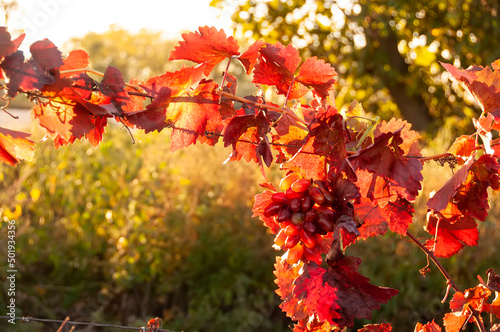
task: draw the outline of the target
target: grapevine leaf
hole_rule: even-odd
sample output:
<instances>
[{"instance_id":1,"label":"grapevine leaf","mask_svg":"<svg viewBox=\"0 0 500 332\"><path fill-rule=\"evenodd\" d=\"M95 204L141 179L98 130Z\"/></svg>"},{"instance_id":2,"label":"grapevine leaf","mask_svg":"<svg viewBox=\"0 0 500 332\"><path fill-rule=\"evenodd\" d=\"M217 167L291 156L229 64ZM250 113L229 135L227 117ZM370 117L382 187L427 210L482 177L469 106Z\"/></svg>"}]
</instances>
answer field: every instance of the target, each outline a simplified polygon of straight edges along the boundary
<instances>
[{"instance_id":1,"label":"grapevine leaf","mask_svg":"<svg viewBox=\"0 0 500 332\"><path fill-rule=\"evenodd\" d=\"M472 217L459 215L449 219L443 216L441 212L434 214L432 213L428 214L427 223L425 227L426 231L435 236L435 238L426 241L425 245L430 251L434 250L434 254L439 257L444 257L448 258L452 256L462 249L464 245L473 246L477 245L479 232L478 232L476 223Z\"/></svg>"},{"instance_id":2,"label":"grapevine leaf","mask_svg":"<svg viewBox=\"0 0 500 332\"><path fill-rule=\"evenodd\" d=\"M322 98L326 98L329 94L328 91L336 81L334 78L337 74L334 68L329 64L324 62L324 60L318 60L317 57L313 57L307 59L300 67L298 75L296 78L297 81L305 85L313 88Z\"/></svg>"},{"instance_id":3,"label":"grapevine leaf","mask_svg":"<svg viewBox=\"0 0 500 332\"><path fill-rule=\"evenodd\" d=\"M497 292L500 292L500 276L498 276L492 268L491 268L486 271L486 272L488 276L487 286L491 289Z\"/></svg>"},{"instance_id":4,"label":"grapevine leaf","mask_svg":"<svg viewBox=\"0 0 500 332\"><path fill-rule=\"evenodd\" d=\"M278 42L274 45L268 44L260 49L260 55L254 69L253 83L271 85L275 86L279 94L288 95L288 99L297 99L305 95L309 90L299 82L295 81L294 74L301 60L298 51L290 44L286 47Z\"/></svg>"},{"instance_id":5,"label":"grapevine leaf","mask_svg":"<svg viewBox=\"0 0 500 332\"><path fill-rule=\"evenodd\" d=\"M450 331L456 332L460 331L467 320L472 315L472 310L481 313L485 308L486 299L491 295L491 291L482 285L478 285L476 287L468 289L464 292L456 292L450 302L451 313L446 314L444 318L444 323L447 332ZM470 319L469 322L473 322Z\"/></svg>"},{"instance_id":6,"label":"grapevine leaf","mask_svg":"<svg viewBox=\"0 0 500 332\"><path fill-rule=\"evenodd\" d=\"M294 325L293 332L331 332L334 327L327 322L326 321L320 322L314 317L315 318L311 320L307 319L301 320L296 324Z\"/></svg>"},{"instance_id":7,"label":"grapevine leaf","mask_svg":"<svg viewBox=\"0 0 500 332\"><path fill-rule=\"evenodd\" d=\"M191 86L199 82L202 78L205 65L194 67L185 67L175 72L168 72L162 75L156 76L151 78L143 84L137 84L154 100L144 109L133 108L132 113L125 113L125 122L144 130L147 134L152 131L159 131L171 125L167 120L166 109L175 97L179 97L186 94Z\"/></svg>"},{"instance_id":8,"label":"grapevine leaf","mask_svg":"<svg viewBox=\"0 0 500 332\"><path fill-rule=\"evenodd\" d=\"M99 144L103 139L103 135L105 132L105 127L107 126L108 120L107 122L107 117L103 116L97 116L93 118L94 125L94 129L90 130L85 136L94 147L97 147Z\"/></svg>"},{"instance_id":9,"label":"grapevine leaf","mask_svg":"<svg viewBox=\"0 0 500 332\"><path fill-rule=\"evenodd\" d=\"M282 166L287 169L299 168L303 170L305 177L315 179L323 179L326 175L326 157L314 153L314 140L309 140L304 144L303 144L296 154Z\"/></svg>"},{"instance_id":10,"label":"grapevine leaf","mask_svg":"<svg viewBox=\"0 0 500 332\"><path fill-rule=\"evenodd\" d=\"M86 134L95 129L95 123L89 111L79 103L69 104L55 98L49 103L43 103L39 105L35 105L33 109L34 118L39 120L39 124L45 129L50 137L54 139L58 136L66 141L69 141L73 138L80 139Z\"/></svg>"},{"instance_id":11,"label":"grapevine leaf","mask_svg":"<svg viewBox=\"0 0 500 332\"><path fill-rule=\"evenodd\" d=\"M373 201L365 197L361 197L359 201L354 203L355 210L357 215L359 219L362 224L359 228L361 238L365 239L376 236L385 234L388 227L388 223L387 218L383 213L383 209L378 206L378 204L374 204Z\"/></svg>"},{"instance_id":12,"label":"grapevine leaf","mask_svg":"<svg viewBox=\"0 0 500 332\"><path fill-rule=\"evenodd\" d=\"M363 328L358 330L358 332L389 332L393 330L391 324L384 323L382 324L372 324L364 325L364 327Z\"/></svg>"},{"instance_id":13,"label":"grapevine leaf","mask_svg":"<svg viewBox=\"0 0 500 332\"><path fill-rule=\"evenodd\" d=\"M6 56L4 60L0 65L9 81L7 85L8 91L8 96L12 98L17 95L19 88L21 88L25 91L33 91L37 89L42 88L44 84L39 82L34 69L29 64L24 62L24 56L22 51L17 51L7 56Z\"/></svg>"},{"instance_id":14,"label":"grapevine leaf","mask_svg":"<svg viewBox=\"0 0 500 332\"><path fill-rule=\"evenodd\" d=\"M253 212L252 218L258 216L263 222L265 226L269 228L273 234L277 233L281 228L279 224L275 220L274 218L270 217L266 217L264 214L265 209L272 203L271 197L274 192L267 190L262 193L255 196L255 200L254 205L252 210Z\"/></svg>"},{"instance_id":15,"label":"grapevine leaf","mask_svg":"<svg viewBox=\"0 0 500 332\"><path fill-rule=\"evenodd\" d=\"M433 320L432 322L428 322L428 323L424 325L421 323L417 323L415 328L414 332L440 332L442 331L440 326Z\"/></svg>"},{"instance_id":16,"label":"grapevine leaf","mask_svg":"<svg viewBox=\"0 0 500 332\"><path fill-rule=\"evenodd\" d=\"M420 182L423 178L421 173L422 165L419 160L412 158L405 158L404 151L400 146L405 142L401 136L401 130L393 133L389 132L376 136L373 144L350 157L351 165L355 169L358 180L356 184L360 188L362 196L367 197L384 207L389 201L394 202L400 197L413 203L421 187Z\"/></svg>"},{"instance_id":17,"label":"grapevine leaf","mask_svg":"<svg viewBox=\"0 0 500 332\"><path fill-rule=\"evenodd\" d=\"M294 281L299 276L299 272L302 266L302 264L289 265L285 259L281 259L281 257L277 257L274 273L277 279L273 282L277 283L278 288L276 292L282 300L280 307L286 314L287 316L299 321L307 319L309 315L306 312L306 307L300 303L299 299L294 296L294 287L295 289Z\"/></svg>"},{"instance_id":18,"label":"grapevine leaf","mask_svg":"<svg viewBox=\"0 0 500 332\"><path fill-rule=\"evenodd\" d=\"M389 202L382 208L365 197L361 197L360 201L354 203L355 211L362 224L359 228L361 238L366 239L373 236L384 235L388 227L393 232L406 236L406 232L412 222L414 210L411 204L406 199L399 197L395 202Z\"/></svg>"},{"instance_id":19,"label":"grapevine leaf","mask_svg":"<svg viewBox=\"0 0 500 332\"><path fill-rule=\"evenodd\" d=\"M232 117L236 115L236 111L234 107L234 100L223 95L221 97L221 103L220 101L221 107L220 112L223 120ZM235 77L230 74L226 73L226 84L222 88L223 91L232 94L236 94L237 85L237 81L236 77Z\"/></svg>"},{"instance_id":20,"label":"grapevine leaf","mask_svg":"<svg viewBox=\"0 0 500 332\"><path fill-rule=\"evenodd\" d=\"M171 150L175 151L193 144L198 140L206 144L214 145L218 139L218 135L211 138L205 137L205 132L220 133L222 129L220 123L219 102L219 96L213 91L218 87L215 82L208 80L202 80L195 89L187 93L188 96L181 96L174 98L167 108L166 117L168 122L173 123L173 131L171 137Z\"/></svg>"},{"instance_id":21,"label":"grapevine leaf","mask_svg":"<svg viewBox=\"0 0 500 332\"><path fill-rule=\"evenodd\" d=\"M247 74L251 74L250 73L253 69L257 61L257 60L259 53L260 48L266 44L263 40L258 40L252 44L245 52L238 57L239 60L244 67L246 71Z\"/></svg>"},{"instance_id":22,"label":"grapevine leaf","mask_svg":"<svg viewBox=\"0 0 500 332\"><path fill-rule=\"evenodd\" d=\"M121 107L126 105L129 100L129 95L125 89L125 83L121 73L117 68L110 66L106 69L102 80L100 83L100 92L106 96L110 98L110 102L112 102L121 113Z\"/></svg>"},{"instance_id":23,"label":"grapevine leaf","mask_svg":"<svg viewBox=\"0 0 500 332\"><path fill-rule=\"evenodd\" d=\"M472 66L465 70L461 70L456 68L450 64L442 63L443 67L469 92L470 92L478 104L485 113L492 113L496 121L500 120L500 73L497 69L492 71L489 67L484 68L479 66Z\"/></svg>"},{"instance_id":24,"label":"grapevine leaf","mask_svg":"<svg viewBox=\"0 0 500 332\"><path fill-rule=\"evenodd\" d=\"M274 120L278 116L273 112L268 113L260 110L256 110L251 114L235 116L228 121L224 130L224 147L231 145L234 148L229 160L239 160L243 158L248 162L253 161L259 164L261 171L265 178L265 173L263 167L263 162L269 167L272 162L273 158L267 135L270 129L269 122Z\"/></svg>"},{"instance_id":25,"label":"grapevine leaf","mask_svg":"<svg viewBox=\"0 0 500 332\"><path fill-rule=\"evenodd\" d=\"M6 27L0 27L0 59L17 51L20 45L24 39L25 35L24 33L22 34L14 40L11 39L11 36Z\"/></svg>"},{"instance_id":26,"label":"grapevine leaf","mask_svg":"<svg viewBox=\"0 0 500 332\"><path fill-rule=\"evenodd\" d=\"M381 121L374 131L374 136L378 136L385 133L395 132L400 131L400 134L403 141L399 146L403 151L405 156L419 157L421 154L420 149L418 145L418 141L421 137L417 131L411 130L411 124L406 121L399 119L392 118L389 122Z\"/></svg>"},{"instance_id":27,"label":"grapevine leaf","mask_svg":"<svg viewBox=\"0 0 500 332\"><path fill-rule=\"evenodd\" d=\"M487 298L491 295L491 291L481 284L475 287L468 289L464 292L458 292L454 294L452 299L450 302L450 309L454 312L460 312L469 311L470 313L470 307L479 312L483 311L482 310L483 303L485 303Z\"/></svg>"},{"instance_id":28,"label":"grapevine leaf","mask_svg":"<svg viewBox=\"0 0 500 332\"><path fill-rule=\"evenodd\" d=\"M380 304L386 302L399 292L393 289L375 286L369 283L369 279L360 275L357 270L361 260L357 257L342 257L330 263L330 268L327 270L315 264L308 264L304 265L302 274L294 281L295 287L293 291L296 298L301 300L301 304L307 308L309 313L317 316L320 321L327 321L332 325L352 327L355 318L371 318L371 310L380 308Z\"/></svg>"},{"instance_id":29,"label":"grapevine leaf","mask_svg":"<svg viewBox=\"0 0 500 332\"><path fill-rule=\"evenodd\" d=\"M446 332L457 332L461 331L463 326L468 318L468 316L460 312L453 312L451 313L446 313L443 320L444 320L444 325L446 328Z\"/></svg>"},{"instance_id":30,"label":"grapevine leaf","mask_svg":"<svg viewBox=\"0 0 500 332\"><path fill-rule=\"evenodd\" d=\"M205 27L199 27L197 32L183 33L182 37L185 41L180 41L178 46L171 52L169 60L189 60L198 63L205 63L204 73L207 77L215 66L225 59L234 56L239 55L238 49L239 47L237 42L232 36L228 37L222 29L218 30L214 27L203 26Z\"/></svg>"},{"instance_id":31,"label":"grapevine leaf","mask_svg":"<svg viewBox=\"0 0 500 332\"><path fill-rule=\"evenodd\" d=\"M455 195L458 188L466 179L474 161L472 156L446 183L443 187L436 192L427 202L427 207L435 211L440 211L444 209L448 204L454 195Z\"/></svg>"},{"instance_id":32,"label":"grapevine leaf","mask_svg":"<svg viewBox=\"0 0 500 332\"><path fill-rule=\"evenodd\" d=\"M463 165L463 160L465 160L472 155L474 151L476 146L475 139L471 136L466 135L462 135L456 139L452 145L447 152L452 154L457 157L459 157L459 162L461 161Z\"/></svg>"},{"instance_id":33,"label":"grapevine leaf","mask_svg":"<svg viewBox=\"0 0 500 332\"><path fill-rule=\"evenodd\" d=\"M64 64L61 53L53 43L47 39L35 42L31 45L30 50L32 57L31 61L35 62L37 65L33 67L44 71L49 71L53 69L58 68Z\"/></svg>"},{"instance_id":34,"label":"grapevine leaf","mask_svg":"<svg viewBox=\"0 0 500 332\"><path fill-rule=\"evenodd\" d=\"M31 161L34 155L34 142L28 139L30 134L24 132L16 131L0 127L0 161L10 165L14 166L19 163L22 159L26 160Z\"/></svg>"},{"instance_id":35,"label":"grapevine leaf","mask_svg":"<svg viewBox=\"0 0 500 332\"><path fill-rule=\"evenodd\" d=\"M69 53L67 57L63 60L64 64L60 68L60 72L64 71L78 69L87 68L89 65L89 60L90 58L86 51L80 50L74 50ZM71 77L75 75L79 75L81 73L65 73L67 74L62 73L60 77Z\"/></svg>"}]
</instances>

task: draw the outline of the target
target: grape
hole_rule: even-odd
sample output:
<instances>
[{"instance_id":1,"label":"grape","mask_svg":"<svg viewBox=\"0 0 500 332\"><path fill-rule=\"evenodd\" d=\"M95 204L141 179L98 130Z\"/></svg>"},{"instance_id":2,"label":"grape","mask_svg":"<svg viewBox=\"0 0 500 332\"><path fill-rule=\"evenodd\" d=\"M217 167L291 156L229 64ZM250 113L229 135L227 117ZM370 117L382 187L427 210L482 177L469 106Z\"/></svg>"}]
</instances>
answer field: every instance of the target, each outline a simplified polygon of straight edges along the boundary
<instances>
[{"instance_id":1,"label":"grape","mask_svg":"<svg viewBox=\"0 0 500 332\"><path fill-rule=\"evenodd\" d=\"M289 206L283 206L278 213L276 219L277 222L281 223L291 219L292 215L292 211L287 207Z\"/></svg>"},{"instance_id":2,"label":"grape","mask_svg":"<svg viewBox=\"0 0 500 332\"><path fill-rule=\"evenodd\" d=\"M293 191L290 187L289 189L285 191L285 195L288 200L291 200L295 198L299 198L303 196L303 193Z\"/></svg>"},{"instance_id":3,"label":"grape","mask_svg":"<svg viewBox=\"0 0 500 332\"><path fill-rule=\"evenodd\" d=\"M301 210L305 212L311 210L314 205L314 202L309 195L305 195L302 199L301 206Z\"/></svg>"},{"instance_id":4,"label":"grape","mask_svg":"<svg viewBox=\"0 0 500 332\"><path fill-rule=\"evenodd\" d=\"M300 174L293 172L292 172L282 179L279 186L281 190L285 191L290 188L292 184L296 181L301 178Z\"/></svg>"},{"instance_id":5,"label":"grape","mask_svg":"<svg viewBox=\"0 0 500 332\"><path fill-rule=\"evenodd\" d=\"M296 198L292 199L289 205L291 211L296 212L301 211L301 199L299 198Z\"/></svg>"},{"instance_id":6,"label":"grape","mask_svg":"<svg viewBox=\"0 0 500 332\"><path fill-rule=\"evenodd\" d=\"M294 235L292 236L287 236L286 240L285 241L285 245L287 248L291 248L297 245L300 240L300 237L298 235Z\"/></svg>"},{"instance_id":7,"label":"grape","mask_svg":"<svg viewBox=\"0 0 500 332\"><path fill-rule=\"evenodd\" d=\"M322 259L321 255L317 249L316 248L312 248L304 247L303 250L303 256L308 260L314 262L319 265L321 265L322 261Z\"/></svg>"},{"instance_id":8,"label":"grape","mask_svg":"<svg viewBox=\"0 0 500 332\"><path fill-rule=\"evenodd\" d=\"M320 228L327 232L332 232L334 229L334 224L333 219L328 218L325 214L320 213L317 218L316 223Z\"/></svg>"},{"instance_id":9,"label":"grape","mask_svg":"<svg viewBox=\"0 0 500 332\"><path fill-rule=\"evenodd\" d=\"M300 244L296 244L296 245L288 250L287 258L286 259L289 265L290 264L294 264L298 262L302 257L304 252L304 247Z\"/></svg>"},{"instance_id":10,"label":"grape","mask_svg":"<svg viewBox=\"0 0 500 332\"><path fill-rule=\"evenodd\" d=\"M286 243L285 242L287 236L284 230L285 229L281 229L280 231L275 238L274 242L276 245L281 247L282 246Z\"/></svg>"},{"instance_id":11,"label":"grape","mask_svg":"<svg viewBox=\"0 0 500 332\"><path fill-rule=\"evenodd\" d=\"M305 217L305 213L303 212L295 212L294 214L293 212L291 219L291 223L295 225L299 225L304 222Z\"/></svg>"},{"instance_id":12,"label":"grape","mask_svg":"<svg viewBox=\"0 0 500 332\"><path fill-rule=\"evenodd\" d=\"M302 193L308 190L310 186L310 181L306 179L299 179L292 183L291 188L293 191Z\"/></svg>"},{"instance_id":13,"label":"grape","mask_svg":"<svg viewBox=\"0 0 500 332\"><path fill-rule=\"evenodd\" d=\"M271 198L273 202L283 205L288 204L288 200L284 192L276 192L278 193L274 193Z\"/></svg>"},{"instance_id":14,"label":"grape","mask_svg":"<svg viewBox=\"0 0 500 332\"><path fill-rule=\"evenodd\" d=\"M294 236L299 234L301 230L301 227L298 225L291 224L287 226L286 225L285 231L286 235L290 236Z\"/></svg>"},{"instance_id":15,"label":"grape","mask_svg":"<svg viewBox=\"0 0 500 332\"><path fill-rule=\"evenodd\" d=\"M309 190L309 195L313 201L320 205L324 203L325 199L325 198L320 188L316 187L314 187Z\"/></svg>"},{"instance_id":16,"label":"grape","mask_svg":"<svg viewBox=\"0 0 500 332\"><path fill-rule=\"evenodd\" d=\"M300 236L301 238L302 243L307 247L310 248L314 248L316 245L316 241L315 236L307 232L302 232Z\"/></svg>"},{"instance_id":17,"label":"grape","mask_svg":"<svg viewBox=\"0 0 500 332\"><path fill-rule=\"evenodd\" d=\"M271 217L277 214L281 208L281 205L273 202L265 208L264 212L264 216L267 217Z\"/></svg>"},{"instance_id":18,"label":"grape","mask_svg":"<svg viewBox=\"0 0 500 332\"><path fill-rule=\"evenodd\" d=\"M317 228L314 222L312 221L305 221L302 226L305 231L311 234L315 234L317 232Z\"/></svg>"},{"instance_id":19,"label":"grape","mask_svg":"<svg viewBox=\"0 0 500 332\"><path fill-rule=\"evenodd\" d=\"M309 221L312 222L316 219L317 215L317 213L316 209L312 209L308 211L307 210L305 217L305 221Z\"/></svg>"}]
</instances>

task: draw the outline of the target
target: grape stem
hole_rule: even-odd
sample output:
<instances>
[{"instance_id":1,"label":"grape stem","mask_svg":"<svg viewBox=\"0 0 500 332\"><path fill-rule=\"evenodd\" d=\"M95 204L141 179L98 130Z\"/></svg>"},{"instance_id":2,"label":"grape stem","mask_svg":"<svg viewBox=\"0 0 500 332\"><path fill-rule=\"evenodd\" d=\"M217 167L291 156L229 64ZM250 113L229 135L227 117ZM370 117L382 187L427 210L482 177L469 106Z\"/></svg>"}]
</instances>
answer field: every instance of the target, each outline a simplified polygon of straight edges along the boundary
<instances>
[{"instance_id":1,"label":"grape stem","mask_svg":"<svg viewBox=\"0 0 500 332\"><path fill-rule=\"evenodd\" d=\"M429 250L414 236L409 232L407 232L407 236L422 250L426 253L427 257L429 257L437 267L443 275L445 277L447 285L452 288L457 292L462 292L456 284L450 275L434 254L434 253ZM481 332L487 332L487 331L481 319L478 311L471 307L469 307L472 315L475 319L475 323Z\"/></svg>"}]
</instances>

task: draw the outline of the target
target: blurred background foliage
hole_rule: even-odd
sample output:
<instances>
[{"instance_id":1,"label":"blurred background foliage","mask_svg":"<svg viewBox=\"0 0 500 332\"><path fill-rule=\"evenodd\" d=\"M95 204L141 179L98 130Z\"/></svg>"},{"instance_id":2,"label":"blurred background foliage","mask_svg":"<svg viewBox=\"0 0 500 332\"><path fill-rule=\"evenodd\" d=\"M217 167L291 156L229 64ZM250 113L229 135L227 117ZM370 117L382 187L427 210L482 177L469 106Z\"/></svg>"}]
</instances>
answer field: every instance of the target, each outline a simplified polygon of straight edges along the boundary
<instances>
[{"instance_id":1,"label":"blurred background foliage","mask_svg":"<svg viewBox=\"0 0 500 332\"><path fill-rule=\"evenodd\" d=\"M221 165L230 152L220 147L195 146L170 155L167 134L133 134L141 143L133 145L127 131L111 125L102 144L95 150L85 141L55 150L51 141L38 143L35 161L23 163L16 168L0 165L0 219L17 221L17 315L61 319L68 315L75 320L143 326L148 319L158 315L164 320L164 327L176 331L285 331L290 323L279 308L272 271L276 253L271 247L273 237L251 214L253 196L262 190L257 184L263 180L256 167L242 162ZM470 129L470 117L478 114L478 110L456 84L450 81L437 61L451 62L462 67L472 64L487 64L498 57L498 4L485 1L379 1L375 2L267 1L244 1L235 12L235 26L242 45L260 36L271 42L293 43L306 56L316 55L332 63L339 72L337 99L339 109L357 99L369 112L383 117L404 116L417 127L431 133L424 155L444 152L456 134ZM440 303L446 289L445 280L435 268L424 278L418 272L426 263L425 255L414 245L392 234L363 241L349 248L347 253L362 258L360 271L375 284L400 289L400 294L375 314L371 323L391 322L396 331L412 331L417 321L423 322L442 317L449 305ZM177 42L159 40L156 32L144 31L134 34L112 25L108 32L71 40L63 49L83 48L90 54L93 68L104 71L109 64L118 67L126 78L151 76L178 69L164 59ZM500 243L498 195L494 195L489 219L480 225L481 239L477 247L467 248L454 258L442 261L463 289L476 286L478 273L484 277L489 266L500 272L500 257L495 252L495 244ZM424 236L425 201L431 191L437 189L451 174L450 169L429 163L424 166L424 183L412 230L417 235ZM15 331L47 331L47 324L16 324ZM280 173L273 169L269 174L270 180L277 184ZM0 307L8 300L5 286L0 293ZM0 239L6 239L6 223L0 223ZM250 94L248 80L238 94ZM2 259L0 274L3 279L7 262ZM1 244L0 255L6 258L6 246ZM369 321L357 321L354 330ZM235 65L236 75L244 73ZM7 326L5 321L0 321L0 329Z\"/></svg>"},{"instance_id":2,"label":"blurred background foliage","mask_svg":"<svg viewBox=\"0 0 500 332\"><path fill-rule=\"evenodd\" d=\"M111 125L102 144L96 150L84 141L56 150L50 141L38 143L35 162L24 162L18 167L0 166L0 219L17 221L16 255L17 273L17 315L58 319L68 315L75 320L142 326L151 317L162 316L165 328L178 331L285 331L289 322L279 308L272 271L276 253L271 247L273 237L251 213L253 196L262 190L257 184L263 180L256 167L242 162L222 165L230 151L219 146L213 148L199 144L171 155L166 134L133 134L141 142L133 146L127 131ZM425 322L446 313L447 305L440 302L446 287L444 279L435 267L425 279L417 271L426 265L425 255L414 245L393 234L364 241L350 247L346 254L362 258L360 272L371 279L372 283L398 289L400 294L374 314L372 323L391 322L397 331L411 331L417 321ZM463 289L477 285L477 274L484 276L490 266L500 271L500 258L494 244L500 242L499 225L500 207L493 205L492 214L486 223L480 224L481 240L478 247L467 248L456 257L442 262ZM416 204L417 211L412 232L424 237L425 199L431 190L438 188L452 171L429 162L424 169L425 180L421 199ZM15 331L47 331L47 326L17 323ZM268 173L271 181L277 185L280 175L278 169ZM4 306L8 298L5 286L0 293L0 306ZM3 221L0 228L0 239L5 239L7 230ZM7 270L6 260L2 260L0 276ZM6 257L6 245L1 245L1 256ZM356 321L356 329L369 321Z\"/></svg>"},{"instance_id":3,"label":"blurred background foliage","mask_svg":"<svg viewBox=\"0 0 500 332\"><path fill-rule=\"evenodd\" d=\"M500 57L500 22L499 18L500 2L492 0L431 0L427 1L395 0L326 0L240 0L236 6L233 0L212 0L211 5L234 9L233 18L237 39L264 39L269 42L293 43L305 57L316 56L332 64L339 73L339 85L336 96L339 109L348 106L353 99L362 103L365 109L384 118L400 115L412 123L414 129L431 133L431 138L438 130L449 130L454 134L470 129L470 121L461 120L479 114L478 109L472 106L472 99L463 97L463 91L455 84L451 84L439 61L465 68L471 65L488 65Z\"/></svg>"}]
</instances>

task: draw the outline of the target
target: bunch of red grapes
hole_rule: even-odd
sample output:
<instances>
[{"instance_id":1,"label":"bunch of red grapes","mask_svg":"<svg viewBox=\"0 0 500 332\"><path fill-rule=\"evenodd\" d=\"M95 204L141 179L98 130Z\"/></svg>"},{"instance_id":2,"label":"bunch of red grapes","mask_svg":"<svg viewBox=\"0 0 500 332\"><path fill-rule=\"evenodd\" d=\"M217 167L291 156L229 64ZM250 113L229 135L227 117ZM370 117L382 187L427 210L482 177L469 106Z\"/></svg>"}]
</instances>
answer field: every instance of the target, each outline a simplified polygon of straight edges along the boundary
<instances>
[{"instance_id":1,"label":"bunch of red grapes","mask_svg":"<svg viewBox=\"0 0 500 332\"><path fill-rule=\"evenodd\" d=\"M294 264L301 260L305 262L311 261L321 265L322 259L320 246L323 241L323 236L333 231L335 224L335 214L333 208L335 197L325 182L320 180L314 181L302 178L300 174L292 172L282 179L280 183L280 188L284 192L277 192L272 195L272 201L264 210L264 217L275 218L281 228L274 241L277 246L287 250L285 258L289 264Z\"/></svg>"}]
</instances>

